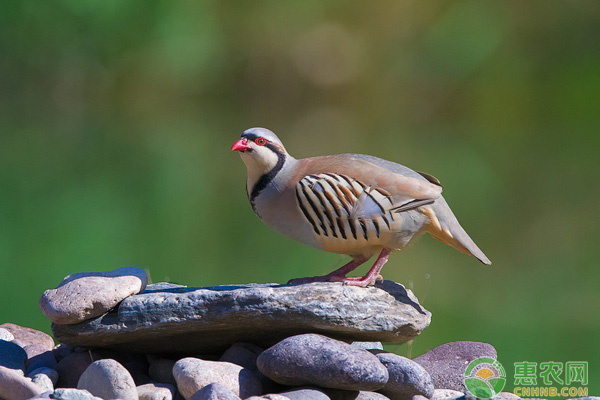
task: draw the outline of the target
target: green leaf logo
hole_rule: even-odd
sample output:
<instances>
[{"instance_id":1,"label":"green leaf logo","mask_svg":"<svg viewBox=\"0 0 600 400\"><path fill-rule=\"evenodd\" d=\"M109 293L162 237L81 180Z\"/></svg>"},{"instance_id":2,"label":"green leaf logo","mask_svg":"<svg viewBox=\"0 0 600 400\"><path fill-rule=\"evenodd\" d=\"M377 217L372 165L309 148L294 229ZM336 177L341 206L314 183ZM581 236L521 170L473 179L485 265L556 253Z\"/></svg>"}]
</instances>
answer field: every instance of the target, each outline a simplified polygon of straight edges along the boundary
<instances>
[{"instance_id":1,"label":"green leaf logo","mask_svg":"<svg viewBox=\"0 0 600 400\"><path fill-rule=\"evenodd\" d=\"M504 368L498 361L488 357L481 357L471 362L467 367L465 371L465 378L464 382L467 389L474 395L480 398L492 398L502 391L506 382L506 374Z\"/></svg>"}]
</instances>

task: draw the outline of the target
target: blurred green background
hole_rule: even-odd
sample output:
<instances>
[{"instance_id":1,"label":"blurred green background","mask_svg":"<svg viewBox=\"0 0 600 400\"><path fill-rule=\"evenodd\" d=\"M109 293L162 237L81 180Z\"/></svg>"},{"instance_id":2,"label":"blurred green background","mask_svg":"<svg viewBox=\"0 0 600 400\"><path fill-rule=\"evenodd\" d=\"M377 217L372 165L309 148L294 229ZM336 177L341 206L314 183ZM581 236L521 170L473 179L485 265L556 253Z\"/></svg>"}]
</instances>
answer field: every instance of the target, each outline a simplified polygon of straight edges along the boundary
<instances>
[{"instance_id":1,"label":"blurred green background","mask_svg":"<svg viewBox=\"0 0 600 400\"><path fill-rule=\"evenodd\" d=\"M412 344L412 357L447 341L467 340L489 342L496 347L509 376L507 390L512 388L515 361L589 361L590 394L600 394L600 302L598 257L598 181L600 138L600 9L598 1L458 1L436 2L404 1L254 1L92 1L66 0L53 2L2 2L0 33L0 322L11 322L50 332L49 323L36 306L40 295L70 273L138 266L148 270L154 282L166 280L196 286L251 282L286 282L289 278L326 273L348 261L346 257L325 253L284 238L262 224L250 209L245 192L245 166L229 148L245 128L262 125L276 132L294 157L351 152L373 154L434 175L445 185L444 194L460 222L493 262L491 268L427 236L392 257L383 276L409 285L433 315L431 326ZM392 345L387 348L406 355L408 345Z\"/></svg>"}]
</instances>

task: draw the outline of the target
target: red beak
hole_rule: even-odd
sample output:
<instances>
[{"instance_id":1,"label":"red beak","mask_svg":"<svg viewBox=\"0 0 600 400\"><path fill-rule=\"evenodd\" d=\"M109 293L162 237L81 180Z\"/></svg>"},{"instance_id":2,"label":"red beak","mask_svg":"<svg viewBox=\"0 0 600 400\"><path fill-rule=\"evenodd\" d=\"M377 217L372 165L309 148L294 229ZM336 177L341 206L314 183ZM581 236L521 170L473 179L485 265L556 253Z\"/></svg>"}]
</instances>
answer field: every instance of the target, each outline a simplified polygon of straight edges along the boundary
<instances>
[{"instance_id":1,"label":"red beak","mask_svg":"<svg viewBox=\"0 0 600 400\"><path fill-rule=\"evenodd\" d=\"M243 152L251 148L251 147L247 145L248 141L246 138L242 138L234 143L231 148L231 151L239 151Z\"/></svg>"}]
</instances>

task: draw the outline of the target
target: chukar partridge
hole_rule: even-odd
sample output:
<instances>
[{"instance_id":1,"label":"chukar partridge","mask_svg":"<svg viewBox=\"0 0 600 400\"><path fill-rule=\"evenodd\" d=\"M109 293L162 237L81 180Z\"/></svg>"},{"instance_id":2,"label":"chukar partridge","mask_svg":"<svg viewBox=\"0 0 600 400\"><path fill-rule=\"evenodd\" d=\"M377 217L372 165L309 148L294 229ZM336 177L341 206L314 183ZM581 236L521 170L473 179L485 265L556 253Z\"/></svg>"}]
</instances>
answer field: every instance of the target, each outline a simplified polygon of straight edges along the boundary
<instances>
[{"instance_id":1,"label":"chukar partridge","mask_svg":"<svg viewBox=\"0 0 600 400\"><path fill-rule=\"evenodd\" d=\"M492 264L461 226L441 194L442 187L437 179L430 175L412 170L399 164L368 155L346 154L297 159L288 154L282 143L274 133L264 128L254 128L244 131L240 139L233 144L231 151L238 151L247 169L246 192L254 212L269 226L289 237L305 244L330 252L349 255L353 261L326 275L307 278L291 279L291 284L319 281L340 281L345 284L365 287L382 278L380 272L392 251L400 250L421 233L428 232L437 239L467 254L471 254L485 264ZM378 253L378 258L364 277L346 277L346 275Z\"/></svg>"}]
</instances>

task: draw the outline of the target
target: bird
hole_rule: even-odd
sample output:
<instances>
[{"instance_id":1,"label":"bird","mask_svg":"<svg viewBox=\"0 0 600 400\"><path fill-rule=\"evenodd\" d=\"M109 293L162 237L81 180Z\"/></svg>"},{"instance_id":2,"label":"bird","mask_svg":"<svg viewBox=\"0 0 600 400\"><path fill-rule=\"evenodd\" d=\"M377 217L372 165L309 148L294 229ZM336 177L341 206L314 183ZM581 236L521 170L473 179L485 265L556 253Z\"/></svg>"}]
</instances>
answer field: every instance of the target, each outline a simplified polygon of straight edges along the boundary
<instances>
[{"instance_id":1,"label":"bird","mask_svg":"<svg viewBox=\"0 0 600 400\"><path fill-rule=\"evenodd\" d=\"M247 169L246 192L253 211L264 223L287 237L321 250L351 256L351 261L327 275L290 279L289 285L316 282L341 282L346 285L364 287L371 286L382 279L381 270L392 252L400 250L415 238L426 232L440 241L464 253L473 255L484 264L492 264L461 226L441 193L443 188L438 179L426 173L415 171L402 165L373 156L360 154L341 154L298 159L291 156L275 133L265 128L255 127L244 131L239 139L232 145L231 150L238 152ZM376 260L365 276L345 276L377 254Z\"/></svg>"}]
</instances>

